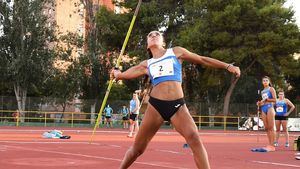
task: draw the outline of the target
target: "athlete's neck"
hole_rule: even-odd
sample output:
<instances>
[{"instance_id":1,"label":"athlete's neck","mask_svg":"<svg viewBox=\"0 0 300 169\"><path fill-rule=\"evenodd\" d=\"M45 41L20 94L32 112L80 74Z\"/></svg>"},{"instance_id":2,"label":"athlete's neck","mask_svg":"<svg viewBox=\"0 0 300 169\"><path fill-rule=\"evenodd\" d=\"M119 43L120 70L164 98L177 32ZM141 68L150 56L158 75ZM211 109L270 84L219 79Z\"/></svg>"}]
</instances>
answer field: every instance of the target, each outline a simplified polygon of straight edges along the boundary
<instances>
[{"instance_id":1,"label":"athlete's neck","mask_svg":"<svg viewBox=\"0 0 300 169\"><path fill-rule=\"evenodd\" d=\"M167 49L166 49L162 47L156 47L154 46L150 48L151 52L153 56L153 58L157 59L158 58L162 57L166 52Z\"/></svg>"}]
</instances>

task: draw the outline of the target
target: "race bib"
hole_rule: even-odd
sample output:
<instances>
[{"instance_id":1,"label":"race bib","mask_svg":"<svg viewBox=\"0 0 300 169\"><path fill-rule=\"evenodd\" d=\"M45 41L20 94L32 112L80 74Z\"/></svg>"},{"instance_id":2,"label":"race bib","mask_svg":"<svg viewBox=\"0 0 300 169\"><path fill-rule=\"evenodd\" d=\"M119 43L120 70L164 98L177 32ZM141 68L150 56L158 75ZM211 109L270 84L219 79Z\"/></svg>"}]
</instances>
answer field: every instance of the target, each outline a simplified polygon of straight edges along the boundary
<instances>
[{"instance_id":1,"label":"race bib","mask_svg":"<svg viewBox=\"0 0 300 169\"><path fill-rule=\"evenodd\" d=\"M268 94L267 93L263 93L262 95L262 99L265 100L268 98Z\"/></svg>"},{"instance_id":2,"label":"race bib","mask_svg":"<svg viewBox=\"0 0 300 169\"><path fill-rule=\"evenodd\" d=\"M283 107L279 106L280 107L276 107L276 112L283 112Z\"/></svg>"},{"instance_id":3,"label":"race bib","mask_svg":"<svg viewBox=\"0 0 300 169\"><path fill-rule=\"evenodd\" d=\"M173 59L167 59L160 61L151 65L150 68L150 72L153 78L154 79L159 77L166 76L174 75L174 72Z\"/></svg>"}]
</instances>

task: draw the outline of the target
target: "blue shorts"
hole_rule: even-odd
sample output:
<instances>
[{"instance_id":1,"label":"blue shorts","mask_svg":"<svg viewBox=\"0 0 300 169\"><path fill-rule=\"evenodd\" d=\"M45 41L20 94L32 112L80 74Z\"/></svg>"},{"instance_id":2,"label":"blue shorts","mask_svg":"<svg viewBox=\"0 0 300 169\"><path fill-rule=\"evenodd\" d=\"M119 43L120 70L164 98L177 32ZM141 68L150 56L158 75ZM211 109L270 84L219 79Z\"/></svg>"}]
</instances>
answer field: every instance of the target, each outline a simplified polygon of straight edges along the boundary
<instances>
[{"instance_id":1,"label":"blue shorts","mask_svg":"<svg viewBox=\"0 0 300 169\"><path fill-rule=\"evenodd\" d=\"M273 104L269 103L262 105L260 108L263 113L267 114L267 113L270 107L271 109L273 106Z\"/></svg>"}]
</instances>

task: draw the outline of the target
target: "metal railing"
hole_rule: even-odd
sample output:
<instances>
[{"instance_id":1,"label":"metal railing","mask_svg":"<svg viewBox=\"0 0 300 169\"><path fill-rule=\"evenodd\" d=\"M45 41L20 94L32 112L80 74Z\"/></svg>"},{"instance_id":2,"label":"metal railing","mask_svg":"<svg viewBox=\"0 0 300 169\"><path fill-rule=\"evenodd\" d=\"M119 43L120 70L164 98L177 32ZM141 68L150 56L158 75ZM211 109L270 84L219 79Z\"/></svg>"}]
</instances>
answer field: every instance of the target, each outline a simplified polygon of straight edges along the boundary
<instances>
[{"instance_id":1,"label":"metal railing","mask_svg":"<svg viewBox=\"0 0 300 169\"><path fill-rule=\"evenodd\" d=\"M63 124L71 127L75 127L78 123L81 127L83 125L87 126L91 126L95 124L96 116L95 114L82 112L58 112L36 111L22 111L23 117L21 117L19 112L14 111L10 110L0 110L0 122L3 125L8 124L12 124L16 126L28 125L31 126L37 125L48 127L46 126L51 126L54 124ZM233 116L192 116L199 130L203 128L223 128L224 130L231 129L238 129L239 121L239 117ZM114 124L122 124L122 114L113 114L112 118ZM143 114L139 117L142 118ZM101 121L102 123L102 118Z\"/></svg>"},{"instance_id":2,"label":"metal railing","mask_svg":"<svg viewBox=\"0 0 300 169\"><path fill-rule=\"evenodd\" d=\"M239 117L235 116L193 116L195 122L198 127L199 131L200 130L205 126L207 126L210 128L222 127L224 130L225 132L227 129L227 127L234 128L234 129L238 129L239 123Z\"/></svg>"},{"instance_id":3,"label":"metal railing","mask_svg":"<svg viewBox=\"0 0 300 169\"><path fill-rule=\"evenodd\" d=\"M26 111L18 112L10 110L0 110L0 114L1 114L0 118L0 122L15 122L15 125L18 126L22 123L31 123L29 122L36 123L43 123L46 128L47 124L60 123L70 124L71 127L74 127L74 124L79 122L87 124L88 123L93 124L94 119L86 118L91 115L91 113L77 112L56 112L36 111ZM13 115L16 114L18 115Z\"/></svg>"}]
</instances>

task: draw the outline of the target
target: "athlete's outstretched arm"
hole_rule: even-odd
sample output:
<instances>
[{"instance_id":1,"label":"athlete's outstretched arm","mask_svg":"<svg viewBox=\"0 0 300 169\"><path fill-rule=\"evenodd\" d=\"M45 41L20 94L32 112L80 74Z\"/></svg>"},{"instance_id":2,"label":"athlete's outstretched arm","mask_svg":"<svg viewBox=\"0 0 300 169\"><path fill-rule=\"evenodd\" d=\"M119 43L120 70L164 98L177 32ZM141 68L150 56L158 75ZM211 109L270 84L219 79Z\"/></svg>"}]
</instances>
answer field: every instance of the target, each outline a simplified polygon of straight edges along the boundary
<instances>
[{"instance_id":1,"label":"athlete's outstretched arm","mask_svg":"<svg viewBox=\"0 0 300 169\"><path fill-rule=\"evenodd\" d=\"M147 61L144 61L139 64L130 68L127 70L123 72L120 71L115 69L111 71L113 72L110 74L118 80L127 79L133 79L141 76L147 74Z\"/></svg>"},{"instance_id":2,"label":"athlete's outstretched arm","mask_svg":"<svg viewBox=\"0 0 300 169\"><path fill-rule=\"evenodd\" d=\"M199 55L189 51L187 49L180 47L174 47L173 50L176 56L180 59L192 62L197 64L201 64L207 66L215 68L221 68L226 69L230 72L236 74L237 77L241 76L240 75L240 71L239 67L221 61L213 58L202 56Z\"/></svg>"}]
</instances>

